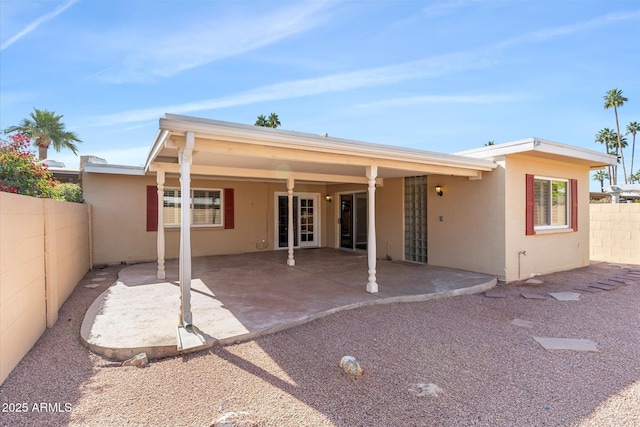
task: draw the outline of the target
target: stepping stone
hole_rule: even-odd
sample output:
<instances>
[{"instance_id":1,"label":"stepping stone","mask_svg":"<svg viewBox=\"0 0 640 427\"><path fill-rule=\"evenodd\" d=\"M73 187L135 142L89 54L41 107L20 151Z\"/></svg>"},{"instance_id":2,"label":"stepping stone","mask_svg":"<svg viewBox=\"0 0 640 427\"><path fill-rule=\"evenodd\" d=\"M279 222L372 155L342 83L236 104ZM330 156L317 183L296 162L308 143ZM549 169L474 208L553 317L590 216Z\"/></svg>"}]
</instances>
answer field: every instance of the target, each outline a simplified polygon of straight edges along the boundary
<instances>
[{"instance_id":1,"label":"stepping stone","mask_svg":"<svg viewBox=\"0 0 640 427\"><path fill-rule=\"evenodd\" d=\"M598 352L597 344L591 340L585 339L554 338L551 337L533 337L541 346L547 350L567 350L587 352Z\"/></svg>"},{"instance_id":2,"label":"stepping stone","mask_svg":"<svg viewBox=\"0 0 640 427\"><path fill-rule=\"evenodd\" d=\"M536 323L531 321L515 318L517 319L513 319L510 323L513 325L526 328L533 328L534 324Z\"/></svg>"},{"instance_id":3,"label":"stepping stone","mask_svg":"<svg viewBox=\"0 0 640 427\"><path fill-rule=\"evenodd\" d=\"M605 279L610 282L614 282L622 284L626 284L626 281L613 278L609 279Z\"/></svg>"},{"instance_id":4,"label":"stepping stone","mask_svg":"<svg viewBox=\"0 0 640 427\"><path fill-rule=\"evenodd\" d=\"M543 295L532 293L526 292L522 292L521 294L524 298L529 299L535 299L542 300L546 300L547 298Z\"/></svg>"},{"instance_id":5,"label":"stepping stone","mask_svg":"<svg viewBox=\"0 0 640 427\"><path fill-rule=\"evenodd\" d=\"M110 273L104 272L99 272L95 274L98 276L102 276L107 275Z\"/></svg>"},{"instance_id":6,"label":"stepping stone","mask_svg":"<svg viewBox=\"0 0 640 427\"><path fill-rule=\"evenodd\" d=\"M609 291L617 288L617 286L598 283L599 284L589 285L589 287L590 287Z\"/></svg>"},{"instance_id":7,"label":"stepping stone","mask_svg":"<svg viewBox=\"0 0 640 427\"><path fill-rule=\"evenodd\" d=\"M576 301L580 300L580 295L579 293L571 292L559 292L557 293L549 293L549 296L550 295L557 300L562 301Z\"/></svg>"},{"instance_id":8,"label":"stepping stone","mask_svg":"<svg viewBox=\"0 0 640 427\"><path fill-rule=\"evenodd\" d=\"M494 298L506 298L507 294L506 295L506 291L496 290L498 291L489 291L485 292L485 296L487 297Z\"/></svg>"},{"instance_id":9,"label":"stepping stone","mask_svg":"<svg viewBox=\"0 0 640 427\"><path fill-rule=\"evenodd\" d=\"M95 277L97 278L92 278L91 281L94 282L100 282L106 280L106 278L102 277Z\"/></svg>"},{"instance_id":10,"label":"stepping stone","mask_svg":"<svg viewBox=\"0 0 640 427\"><path fill-rule=\"evenodd\" d=\"M539 279L535 279L531 278L533 279L529 279L524 282L526 284L539 285L544 284L544 281L543 281Z\"/></svg>"},{"instance_id":11,"label":"stepping stone","mask_svg":"<svg viewBox=\"0 0 640 427\"><path fill-rule=\"evenodd\" d=\"M100 284L96 284L98 283L94 284L88 284L84 286L85 288L94 289L100 286Z\"/></svg>"},{"instance_id":12,"label":"stepping stone","mask_svg":"<svg viewBox=\"0 0 640 427\"><path fill-rule=\"evenodd\" d=\"M576 287L575 290L578 290L584 292L596 293L601 291L603 290L599 289L588 287Z\"/></svg>"}]
</instances>

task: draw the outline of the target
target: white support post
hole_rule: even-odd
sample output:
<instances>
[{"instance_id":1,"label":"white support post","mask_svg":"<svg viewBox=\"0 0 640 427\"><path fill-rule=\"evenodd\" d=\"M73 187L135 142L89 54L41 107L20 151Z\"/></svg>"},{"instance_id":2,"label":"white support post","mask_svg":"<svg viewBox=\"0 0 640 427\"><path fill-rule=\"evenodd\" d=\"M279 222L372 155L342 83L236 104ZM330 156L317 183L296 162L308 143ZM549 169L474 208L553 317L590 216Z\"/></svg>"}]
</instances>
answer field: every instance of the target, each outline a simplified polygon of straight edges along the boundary
<instances>
[{"instance_id":1,"label":"white support post","mask_svg":"<svg viewBox=\"0 0 640 427\"><path fill-rule=\"evenodd\" d=\"M165 171L157 171L157 184L158 206L158 212L157 219L158 223L157 232L157 261L158 265L157 270L157 279L166 279L165 266L165 251L164 218L163 212L164 206L164 195Z\"/></svg>"},{"instance_id":2,"label":"white support post","mask_svg":"<svg viewBox=\"0 0 640 427\"><path fill-rule=\"evenodd\" d=\"M366 288L367 292L372 293L378 293L378 285L376 281L376 236L375 213L375 186L377 174L377 166L368 166L366 169L366 175L368 179L368 237L367 241L368 263L368 282Z\"/></svg>"},{"instance_id":3,"label":"white support post","mask_svg":"<svg viewBox=\"0 0 640 427\"><path fill-rule=\"evenodd\" d=\"M288 253L287 266L295 266L294 251L294 220L293 216L294 214L293 204L294 200L293 196L294 182L294 178L288 178L287 182L288 196Z\"/></svg>"},{"instance_id":4,"label":"white support post","mask_svg":"<svg viewBox=\"0 0 640 427\"><path fill-rule=\"evenodd\" d=\"M190 295L191 289L191 256L190 233L191 229L190 198L190 169L192 161L193 150L195 142L195 137L193 132L186 132L186 143L184 148L180 149L179 154L180 167L181 201L180 253L179 264L179 279L181 295L181 302L180 325L186 328L192 325L192 319Z\"/></svg>"}]
</instances>

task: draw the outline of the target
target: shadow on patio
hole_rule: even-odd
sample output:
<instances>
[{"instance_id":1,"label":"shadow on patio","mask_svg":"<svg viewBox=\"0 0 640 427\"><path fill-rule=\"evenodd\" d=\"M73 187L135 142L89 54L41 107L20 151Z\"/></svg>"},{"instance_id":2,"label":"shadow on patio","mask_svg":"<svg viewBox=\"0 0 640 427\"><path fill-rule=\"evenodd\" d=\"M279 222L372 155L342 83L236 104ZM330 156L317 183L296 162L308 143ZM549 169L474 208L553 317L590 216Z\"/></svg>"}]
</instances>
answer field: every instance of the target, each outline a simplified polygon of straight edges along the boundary
<instances>
[{"instance_id":1,"label":"shadow on patio","mask_svg":"<svg viewBox=\"0 0 640 427\"><path fill-rule=\"evenodd\" d=\"M286 266L287 251L278 251L193 258L191 303L194 324L206 338L205 345L191 350L197 350L215 345L250 339L285 329L340 311L368 305L419 301L482 292L496 285L496 277L477 273L418 264L380 260L377 264L378 294L366 293L367 271L367 255L324 248L295 251L296 267ZM81 330L81 339L92 351L112 359L124 360L144 350L150 359L178 355L176 329L179 322L180 300L177 259L166 264L167 279L160 282L156 277L156 263L147 263L130 266L120 271L118 281L100 295L87 311Z\"/></svg>"}]
</instances>

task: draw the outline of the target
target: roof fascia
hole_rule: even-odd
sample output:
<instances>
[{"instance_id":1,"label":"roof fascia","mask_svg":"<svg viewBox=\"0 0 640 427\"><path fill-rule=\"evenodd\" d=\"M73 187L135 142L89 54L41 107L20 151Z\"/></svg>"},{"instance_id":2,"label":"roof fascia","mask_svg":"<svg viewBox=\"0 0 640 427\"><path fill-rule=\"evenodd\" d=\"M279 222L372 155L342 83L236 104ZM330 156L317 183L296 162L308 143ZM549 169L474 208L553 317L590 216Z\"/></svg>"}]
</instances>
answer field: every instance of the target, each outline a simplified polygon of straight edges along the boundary
<instances>
[{"instance_id":1,"label":"roof fascia","mask_svg":"<svg viewBox=\"0 0 640 427\"><path fill-rule=\"evenodd\" d=\"M111 174L122 175L130 175L141 176L145 175L145 168L140 166L113 165L105 164L100 165L94 164L85 164L84 168L84 172L93 173Z\"/></svg>"},{"instance_id":2,"label":"roof fascia","mask_svg":"<svg viewBox=\"0 0 640 427\"><path fill-rule=\"evenodd\" d=\"M182 134L192 130L197 138L212 139L220 139L249 144L337 154L352 156L360 156L373 158L424 163L433 163L443 166L488 171L495 169L497 165L491 160L437 153L421 150L327 137L323 136L251 126L228 126L221 122L186 117L167 114L164 118L160 119L160 128L177 134Z\"/></svg>"},{"instance_id":3,"label":"roof fascia","mask_svg":"<svg viewBox=\"0 0 640 427\"><path fill-rule=\"evenodd\" d=\"M543 139L539 138L529 138L521 140L459 152L455 154L464 156L468 156L476 158L493 158L513 154L525 154L528 152L537 152L579 159L592 163L591 168L596 169L600 169L607 166L617 164L617 159L613 156L600 153L595 151Z\"/></svg>"}]
</instances>

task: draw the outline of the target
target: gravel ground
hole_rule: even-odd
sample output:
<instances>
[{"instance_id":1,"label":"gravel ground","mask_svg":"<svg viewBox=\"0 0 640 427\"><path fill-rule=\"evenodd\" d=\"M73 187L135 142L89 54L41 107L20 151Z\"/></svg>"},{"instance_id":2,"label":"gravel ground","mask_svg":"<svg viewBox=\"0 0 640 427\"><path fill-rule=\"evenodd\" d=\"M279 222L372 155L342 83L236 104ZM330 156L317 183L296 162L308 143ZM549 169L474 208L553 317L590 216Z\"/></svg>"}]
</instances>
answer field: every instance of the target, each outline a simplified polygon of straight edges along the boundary
<instances>
[{"instance_id":1,"label":"gravel ground","mask_svg":"<svg viewBox=\"0 0 640 427\"><path fill-rule=\"evenodd\" d=\"M504 299L473 295L424 302L367 307L341 313L257 340L152 362L148 368L122 367L89 352L80 344L78 336L84 312L107 284L97 289L83 288L95 276L115 280L118 267L89 272L62 308L57 324L47 331L0 388L1 425L77 425L118 426L129 425L204 426L233 411L248 425L274 426L640 426L640 277L632 284L609 291L582 294L580 301L533 300L521 298L520 292L562 292L609 277L622 277L626 272L621 266L602 263L586 268L543 276L544 285L512 284L498 287L508 293ZM596 342L600 352L546 351L532 337L587 338ZM337 366L343 355L355 355L365 372L355 379L343 374ZM425 384L435 384L442 390L437 396L419 395ZM510 324L514 317L535 322L531 329ZM25 403L27 412L6 412L12 405Z\"/></svg>"}]
</instances>

